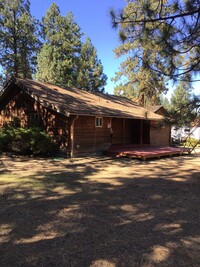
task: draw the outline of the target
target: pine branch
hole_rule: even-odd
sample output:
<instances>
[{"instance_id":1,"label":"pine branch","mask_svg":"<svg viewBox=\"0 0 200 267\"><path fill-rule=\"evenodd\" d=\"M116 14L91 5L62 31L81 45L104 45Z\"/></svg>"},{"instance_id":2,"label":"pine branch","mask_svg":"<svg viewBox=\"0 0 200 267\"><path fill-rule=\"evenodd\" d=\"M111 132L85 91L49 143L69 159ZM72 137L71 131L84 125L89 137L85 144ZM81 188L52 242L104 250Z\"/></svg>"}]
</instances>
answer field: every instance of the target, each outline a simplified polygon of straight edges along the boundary
<instances>
[{"instance_id":1,"label":"pine branch","mask_svg":"<svg viewBox=\"0 0 200 267\"><path fill-rule=\"evenodd\" d=\"M151 23L161 21L166 21L170 19L173 20L179 18L193 15L198 14L198 16L200 12L200 8L197 9L193 11L180 14L164 17L154 18L156 19L151 18L147 19L132 20L128 20L125 18L122 19L124 20L118 20L118 21L116 20L112 21L116 24L120 24L135 23ZM113 18L116 19L116 18L117 17Z\"/></svg>"}]
</instances>

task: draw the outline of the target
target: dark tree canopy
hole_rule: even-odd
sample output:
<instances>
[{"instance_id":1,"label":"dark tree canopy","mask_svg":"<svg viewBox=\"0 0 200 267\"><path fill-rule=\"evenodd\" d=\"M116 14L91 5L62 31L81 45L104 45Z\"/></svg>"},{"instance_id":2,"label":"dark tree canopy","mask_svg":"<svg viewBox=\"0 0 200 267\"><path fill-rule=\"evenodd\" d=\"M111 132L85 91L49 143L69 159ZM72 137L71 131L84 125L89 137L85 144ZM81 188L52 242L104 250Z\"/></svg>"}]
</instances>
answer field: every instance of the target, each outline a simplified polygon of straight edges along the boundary
<instances>
[{"instance_id":1,"label":"dark tree canopy","mask_svg":"<svg viewBox=\"0 0 200 267\"><path fill-rule=\"evenodd\" d=\"M78 66L77 87L90 91L104 91L104 87L106 84L107 77L103 72L103 67L101 62L98 58L97 56L97 52L96 48L92 45L90 38L87 37L85 43L82 44L79 59Z\"/></svg>"},{"instance_id":2,"label":"dark tree canopy","mask_svg":"<svg viewBox=\"0 0 200 267\"><path fill-rule=\"evenodd\" d=\"M170 120L171 120L172 124L176 125L182 127L180 126L190 125L190 123L194 121L198 114L199 116L200 114L200 97L193 95L191 90L189 86L185 82L181 82L176 88L171 96L170 101L169 103L164 103L167 105L165 106L168 111Z\"/></svg>"},{"instance_id":3,"label":"dark tree canopy","mask_svg":"<svg viewBox=\"0 0 200 267\"><path fill-rule=\"evenodd\" d=\"M180 1L174 0L128 0L127 4L121 12L110 11L113 27L118 29L119 33L119 37L123 44L114 50L117 57L125 56L119 70L116 74L115 81L122 81L115 89L115 93L119 93L134 99L138 99L142 105L159 104L161 94L167 92L168 88L168 83L170 80L176 82L184 81L186 87L187 89L192 87L186 85L197 79L200 69L200 29L199 25L200 5L199 1L191 0ZM193 101L194 104L199 101Z\"/></svg>"},{"instance_id":4,"label":"dark tree canopy","mask_svg":"<svg viewBox=\"0 0 200 267\"><path fill-rule=\"evenodd\" d=\"M36 60L36 54L39 48L40 44L38 37L37 22L32 16L30 12L30 2L27 0L15 0L11 1L7 0L1 0L0 7L0 64L4 72L4 76L9 75L14 75L17 77L27 78L31 78L31 77L35 70Z\"/></svg>"},{"instance_id":5,"label":"dark tree canopy","mask_svg":"<svg viewBox=\"0 0 200 267\"><path fill-rule=\"evenodd\" d=\"M71 86L93 91L102 91L106 83L107 78L103 71L103 67L100 60L97 57L97 52L95 48L91 43L90 39L87 39L83 44L81 38L83 35L80 28L71 12L64 16L61 15L57 4L53 3L47 11L46 14L43 18L43 33L44 43L40 52L37 57L37 67L36 80L48 82L63 86Z\"/></svg>"},{"instance_id":6,"label":"dark tree canopy","mask_svg":"<svg viewBox=\"0 0 200 267\"><path fill-rule=\"evenodd\" d=\"M200 2L196 0L187 0L183 1L175 0L166 1L162 0L129 0L126 7L122 12L118 13L111 11L113 26L120 28L120 36L124 43L128 43L130 42L134 45L141 42L147 42L151 51L152 47L157 50L154 60L154 65L147 57L146 60L149 70L174 80L183 80L189 82L197 80L200 69Z\"/></svg>"},{"instance_id":7,"label":"dark tree canopy","mask_svg":"<svg viewBox=\"0 0 200 267\"><path fill-rule=\"evenodd\" d=\"M76 78L78 57L81 49L81 39L82 34L78 25L75 21L72 13L69 13L65 16L61 16L59 8L54 2L47 11L45 16L43 18L42 29L43 31L44 43L40 52L37 57L37 70L36 77L39 81L43 81L52 83L63 86L74 86L76 82Z\"/></svg>"},{"instance_id":8,"label":"dark tree canopy","mask_svg":"<svg viewBox=\"0 0 200 267\"><path fill-rule=\"evenodd\" d=\"M12 75L16 77L32 79L34 77L38 80L53 83L62 86L70 86L81 87L86 90L99 91L103 91L107 78L103 71L103 66L97 56L97 51L88 38L84 44L82 41L83 34L80 27L76 22L71 11L64 16L61 15L60 10L57 4L53 3L47 11L41 22L37 21L30 13L30 0L0 0L0 7L0 83Z\"/></svg>"}]
</instances>

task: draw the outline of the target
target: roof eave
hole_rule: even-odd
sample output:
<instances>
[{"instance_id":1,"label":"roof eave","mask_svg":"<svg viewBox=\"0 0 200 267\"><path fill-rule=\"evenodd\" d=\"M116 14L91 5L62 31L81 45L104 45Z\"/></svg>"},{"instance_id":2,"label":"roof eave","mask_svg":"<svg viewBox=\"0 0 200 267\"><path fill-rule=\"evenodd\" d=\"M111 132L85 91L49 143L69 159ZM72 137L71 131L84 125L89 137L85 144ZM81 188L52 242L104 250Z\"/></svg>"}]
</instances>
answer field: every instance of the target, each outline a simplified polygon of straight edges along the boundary
<instances>
[{"instance_id":1,"label":"roof eave","mask_svg":"<svg viewBox=\"0 0 200 267\"><path fill-rule=\"evenodd\" d=\"M81 116L86 116L91 117L89 116L96 117L100 116L104 117L113 118L130 119L134 119L145 120L156 121L160 121L164 120L164 117L160 118L148 118L136 116L117 116L105 114L90 114L80 113L76 112L78 113L69 113L69 115L78 116L76 115Z\"/></svg>"}]
</instances>

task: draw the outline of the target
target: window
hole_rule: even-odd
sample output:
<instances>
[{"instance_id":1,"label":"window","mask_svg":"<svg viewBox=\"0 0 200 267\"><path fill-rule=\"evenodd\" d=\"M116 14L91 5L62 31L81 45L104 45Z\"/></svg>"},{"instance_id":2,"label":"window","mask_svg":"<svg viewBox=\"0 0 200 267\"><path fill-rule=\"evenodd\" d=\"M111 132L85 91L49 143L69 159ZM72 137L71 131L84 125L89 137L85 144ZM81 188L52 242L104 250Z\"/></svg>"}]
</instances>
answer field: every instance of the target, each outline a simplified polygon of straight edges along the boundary
<instances>
[{"instance_id":1,"label":"window","mask_svg":"<svg viewBox=\"0 0 200 267\"><path fill-rule=\"evenodd\" d=\"M39 114L38 113L34 113L30 115L30 122L39 122Z\"/></svg>"},{"instance_id":2,"label":"window","mask_svg":"<svg viewBox=\"0 0 200 267\"><path fill-rule=\"evenodd\" d=\"M40 115L37 113L32 113L30 116L30 125L35 126L39 126L40 124Z\"/></svg>"},{"instance_id":3,"label":"window","mask_svg":"<svg viewBox=\"0 0 200 267\"><path fill-rule=\"evenodd\" d=\"M101 117L96 117L95 122L95 127L102 127L103 125L103 118Z\"/></svg>"}]
</instances>

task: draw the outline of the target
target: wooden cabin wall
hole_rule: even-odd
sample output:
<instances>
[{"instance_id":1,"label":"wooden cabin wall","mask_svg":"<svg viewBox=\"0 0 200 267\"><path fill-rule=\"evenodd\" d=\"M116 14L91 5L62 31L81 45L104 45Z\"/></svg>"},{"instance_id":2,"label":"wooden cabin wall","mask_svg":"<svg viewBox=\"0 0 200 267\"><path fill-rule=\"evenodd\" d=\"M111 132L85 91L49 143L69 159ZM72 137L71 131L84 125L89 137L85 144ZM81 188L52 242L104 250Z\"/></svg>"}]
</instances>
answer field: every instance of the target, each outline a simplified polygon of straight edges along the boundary
<instances>
[{"instance_id":1,"label":"wooden cabin wall","mask_svg":"<svg viewBox=\"0 0 200 267\"><path fill-rule=\"evenodd\" d=\"M112 145L135 144L149 144L150 140L150 121L143 121L135 119L108 118L103 118L103 127L95 127L95 117L91 116L73 116L74 121L73 140L73 156L101 152L108 149L111 144L110 135L110 131L106 125L111 122L113 132L112 141Z\"/></svg>"},{"instance_id":2,"label":"wooden cabin wall","mask_svg":"<svg viewBox=\"0 0 200 267\"><path fill-rule=\"evenodd\" d=\"M37 102L24 92L20 91L15 97L6 104L3 110L0 111L0 125L1 127L6 124L10 123L13 119L18 118L22 127L36 126L40 126L44 130L50 135L52 136L62 150L69 150L69 118L44 107ZM34 114L37 114L38 121L33 121Z\"/></svg>"},{"instance_id":3,"label":"wooden cabin wall","mask_svg":"<svg viewBox=\"0 0 200 267\"><path fill-rule=\"evenodd\" d=\"M170 126L166 125L161 126L160 123L161 122L156 122L152 121L151 123L150 136L150 142L152 146L169 146L170 144L170 137L171 133Z\"/></svg>"},{"instance_id":4,"label":"wooden cabin wall","mask_svg":"<svg viewBox=\"0 0 200 267\"><path fill-rule=\"evenodd\" d=\"M151 128L150 133L151 145L154 146L170 146L171 144L171 126L166 124L163 123L165 122L161 122L151 121ZM166 110L162 107L161 107L154 113L164 116L164 117L169 115L168 114Z\"/></svg>"},{"instance_id":5,"label":"wooden cabin wall","mask_svg":"<svg viewBox=\"0 0 200 267\"><path fill-rule=\"evenodd\" d=\"M11 100L5 99L5 105L1 111L0 114L0 126L2 126L9 123L14 120L13 119L17 118L20 120L20 124L23 128L24 127L28 125L28 118L27 114L28 110L30 110L32 105L31 104L29 100L26 104L27 99L27 95L25 94L21 91L19 91Z\"/></svg>"},{"instance_id":6,"label":"wooden cabin wall","mask_svg":"<svg viewBox=\"0 0 200 267\"><path fill-rule=\"evenodd\" d=\"M97 153L104 150L108 149L110 145L110 131L107 126L110 122L110 118L104 118L103 116L103 126L101 127L95 127L95 117L93 116L79 116L74 122L74 156L90 153Z\"/></svg>"}]
</instances>

